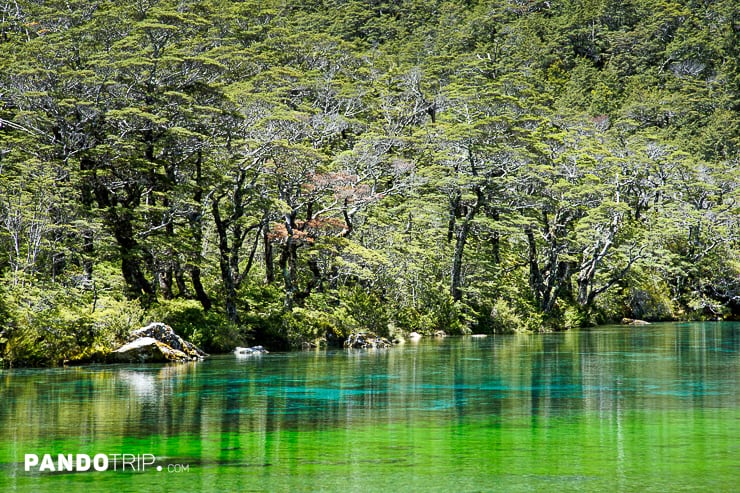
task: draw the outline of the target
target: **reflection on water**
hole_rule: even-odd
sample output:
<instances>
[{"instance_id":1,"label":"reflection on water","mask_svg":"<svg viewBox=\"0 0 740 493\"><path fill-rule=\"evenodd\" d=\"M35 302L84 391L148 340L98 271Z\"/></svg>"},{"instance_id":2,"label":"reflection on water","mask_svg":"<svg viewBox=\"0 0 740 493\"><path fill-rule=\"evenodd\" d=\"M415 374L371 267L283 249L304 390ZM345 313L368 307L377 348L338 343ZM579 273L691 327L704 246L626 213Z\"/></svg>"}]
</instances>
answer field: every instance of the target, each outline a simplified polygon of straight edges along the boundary
<instances>
[{"instance_id":1,"label":"reflection on water","mask_svg":"<svg viewBox=\"0 0 740 493\"><path fill-rule=\"evenodd\" d=\"M124 382L129 385L132 394L144 401L149 401L156 402L159 389L156 383L156 378L152 375L146 373L122 370L117 376Z\"/></svg>"},{"instance_id":2,"label":"reflection on water","mask_svg":"<svg viewBox=\"0 0 740 493\"><path fill-rule=\"evenodd\" d=\"M34 476L22 470L23 454L109 452L151 453L192 465L186 477L200 481L204 489L250 486L254 489L339 490L400 489L389 474L408 482L402 489L456 490L528 489L649 491L695 485L724 488L740 468L733 459L740 451L740 394L738 386L740 324L662 324L639 328L609 327L555 334L449 338L375 351L338 350L265 355L255 358L215 357L200 363L165 366L130 365L0 372L0 476L0 483L18 491L75 485L88 480L84 474ZM94 484L129 487L164 480L145 475L108 475ZM169 476L169 485L185 476Z\"/></svg>"}]
</instances>

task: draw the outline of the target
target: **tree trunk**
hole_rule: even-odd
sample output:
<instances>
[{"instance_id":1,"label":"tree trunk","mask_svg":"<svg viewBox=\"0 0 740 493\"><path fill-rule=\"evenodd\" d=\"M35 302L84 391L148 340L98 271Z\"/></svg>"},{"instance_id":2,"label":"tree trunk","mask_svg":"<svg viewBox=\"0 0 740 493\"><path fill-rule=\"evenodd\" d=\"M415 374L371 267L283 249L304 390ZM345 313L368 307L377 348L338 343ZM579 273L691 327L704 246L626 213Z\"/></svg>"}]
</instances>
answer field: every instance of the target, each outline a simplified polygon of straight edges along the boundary
<instances>
[{"instance_id":1,"label":"tree trunk","mask_svg":"<svg viewBox=\"0 0 740 493\"><path fill-rule=\"evenodd\" d=\"M264 258L265 266L265 284L271 284L275 281L274 268L274 258L273 247L269 237L269 228L265 227L263 230Z\"/></svg>"},{"instance_id":2,"label":"tree trunk","mask_svg":"<svg viewBox=\"0 0 740 493\"><path fill-rule=\"evenodd\" d=\"M458 215L460 206L461 194L458 190L450 199L449 207L448 222L448 228L447 239L448 243L453 241L452 240L455 235L456 221Z\"/></svg>"},{"instance_id":3,"label":"tree trunk","mask_svg":"<svg viewBox=\"0 0 740 493\"><path fill-rule=\"evenodd\" d=\"M482 202L483 198L482 192L480 188L476 188L477 199L475 203L468 206L467 210L455 234L456 239L455 243L451 273L450 294L454 301L460 301L462 298L462 277L463 255L472 223Z\"/></svg>"},{"instance_id":4,"label":"tree trunk","mask_svg":"<svg viewBox=\"0 0 740 493\"><path fill-rule=\"evenodd\" d=\"M295 296L295 273L296 263L295 259L297 246L295 244L292 235L289 235L283 248L278 263L282 274L285 290L285 295L284 306L287 310L291 310L293 306Z\"/></svg>"},{"instance_id":5,"label":"tree trunk","mask_svg":"<svg viewBox=\"0 0 740 493\"><path fill-rule=\"evenodd\" d=\"M197 204L195 209L191 210L188 216L190 227L193 237L193 243L198 250L192 253L192 263L189 267L191 280L196 297L205 311L211 310L212 302L204 288L201 278L200 262L202 257L201 247L203 235L202 228L202 212L201 207L203 195L202 180L202 152L198 151L196 162L196 185L193 195L193 202Z\"/></svg>"},{"instance_id":6,"label":"tree trunk","mask_svg":"<svg viewBox=\"0 0 740 493\"><path fill-rule=\"evenodd\" d=\"M166 300L170 300L174 298L173 289L172 291L173 283L173 274L171 266L167 265L158 269L159 271L157 276L158 280L159 288L163 298Z\"/></svg>"},{"instance_id":7,"label":"tree trunk","mask_svg":"<svg viewBox=\"0 0 740 493\"><path fill-rule=\"evenodd\" d=\"M500 235L499 231L495 230L490 234L491 249L493 261L496 265L500 264ZM494 221L499 221L500 217L499 211L496 209L494 209L491 216Z\"/></svg>"},{"instance_id":8,"label":"tree trunk","mask_svg":"<svg viewBox=\"0 0 740 493\"><path fill-rule=\"evenodd\" d=\"M94 242L94 233L92 228L84 228L81 232L82 242L82 261L85 283L92 283L93 279L94 257L95 253ZM92 209L94 201L94 185L89 178L83 178L80 187L80 193L81 201L88 215ZM84 172L88 172L94 169L95 164L90 159L83 157L80 161L80 169Z\"/></svg>"},{"instance_id":9,"label":"tree trunk","mask_svg":"<svg viewBox=\"0 0 740 493\"><path fill-rule=\"evenodd\" d=\"M138 244L134 236L130 211L126 210L119 214L112 211L107 215L113 227L113 232L119 248L122 272L126 285L126 296L130 299L139 299L145 307L154 301L155 293L153 287L147 280L141 268L144 261Z\"/></svg>"},{"instance_id":10,"label":"tree trunk","mask_svg":"<svg viewBox=\"0 0 740 493\"><path fill-rule=\"evenodd\" d=\"M165 212L161 220L166 223L165 232L165 242L166 246L162 254L164 258L154 264L158 271L158 274L160 291L164 299L169 300L174 299L173 287L174 275L173 271L175 259L175 252L172 246L175 237L174 226L167 216ZM163 202L163 206L166 210L170 208L170 199L165 195Z\"/></svg>"},{"instance_id":11,"label":"tree trunk","mask_svg":"<svg viewBox=\"0 0 740 493\"><path fill-rule=\"evenodd\" d=\"M175 283L177 287L179 297L188 298L192 297L186 284L184 276L185 272L180 262L176 260L173 260L173 272Z\"/></svg>"},{"instance_id":12,"label":"tree trunk","mask_svg":"<svg viewBox=\"0 0 740 493\"><path fill-rule=\"evenodd\" d=\"M592 300L590 294L591 289L595 272L595 265L591 264L590 265L583 267L577 278L577 303L584 307L590 304Z\"/></svg>"},{"instance_id":13,"label":"tree trunk","mask_svg":"<svg viewBox=\"0 0 740 493\"><path fill-rule=\"evenodd\" d=\"M462 297L461 282L462 284L462 274L463 254L470 228L470 221L467 216L462 222L456 234L456 240L454 249L451 276L450 294L454 301L460 301Z\"/></svg>"},{"instance_id":14,"label":"tree trunk","mask_svg":"<svg viewBox=\"0 0 740 493\"><path fill-rule=\"evenodd\" d=\"M212 302L210 298L206 292L202 284L201 277L201 271L199 267L193 266L191 269L191 279L196 296L196 297L205 311L210 310L212 306Z\"/></svg>"},{"instance_id":15,"label":"tree trunk","mask_svg":"<svg viewBox=\"0 0 740 493\"><path fill-rule=\"evenodd\" d=\"M229 246L227 224L221 217L219 207L219 200L214 200L212 204L212 213L218 236L219 262L221 276L224 292L225 307L228 319L235 323L239 323L239 318L237 306L237 297L235 277L232 267L232 253Z\"/></svg>"},{"instance_id":16,"label":"tree trunk","mask_svg":"<svg viewBox=\"0 0 740 493\"><path fill-rule=\"evenodd\" d=\"M534 233L530 225L525 228L525 234L527 238L528 248L529 283L530 290L534 297L537 305L542 307L544 286L542 279L542 274L539 268L536 242L534 237Z\"/></svg>"}]
</instances>

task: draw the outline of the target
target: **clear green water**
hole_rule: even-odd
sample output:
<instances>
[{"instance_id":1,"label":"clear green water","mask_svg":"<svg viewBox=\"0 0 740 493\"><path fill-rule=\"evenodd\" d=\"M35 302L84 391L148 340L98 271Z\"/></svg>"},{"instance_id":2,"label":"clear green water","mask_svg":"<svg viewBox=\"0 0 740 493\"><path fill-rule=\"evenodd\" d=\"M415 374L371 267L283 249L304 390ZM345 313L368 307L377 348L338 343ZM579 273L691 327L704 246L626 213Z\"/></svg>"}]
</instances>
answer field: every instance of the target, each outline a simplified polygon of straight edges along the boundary
<instances>
[{"instance_id":1,"label":"clear green water","mask_svg":"<svg viewBox=\"0 0 740 493\"><path fill-rule=\"evenodd\" d=\"M740 487L740 323L660 324L637 328L609 327L555 334L453 338L410 344L383 351L338 351L272 354L248 360L222 355L200 363L177 366L118 366L0 372L0 491L132 491L358 491L564 491L738 491ZM25 472L23 455L28 454L153 454L163 470L84 472Z\"/></svg>"}]
</instances>

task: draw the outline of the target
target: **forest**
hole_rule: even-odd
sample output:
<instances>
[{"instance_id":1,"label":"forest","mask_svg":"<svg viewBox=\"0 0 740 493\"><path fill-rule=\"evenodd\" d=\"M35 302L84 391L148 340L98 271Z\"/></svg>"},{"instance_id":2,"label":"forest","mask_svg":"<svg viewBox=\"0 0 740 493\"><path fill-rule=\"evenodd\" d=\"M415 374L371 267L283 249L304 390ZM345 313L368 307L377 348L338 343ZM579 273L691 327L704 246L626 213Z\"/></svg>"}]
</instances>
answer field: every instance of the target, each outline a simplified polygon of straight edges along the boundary
<instances>
[{"instance_id":1,"label":"forest","mask_svg":"<svg viewBox=\"0 0 740 493\"><path fill-rule=\"evenodd\" d=\"M209 352L230 351L237 344L261 343L273 350L339 341L362 329L385 336L442 329L451 334L562 330L634 318L648 320L735 320L740 316L740 9L734 0L395 0L0 0L0 366L42 366L94 360L132 329L161 320Z\"/></svg>"}]
</instances>

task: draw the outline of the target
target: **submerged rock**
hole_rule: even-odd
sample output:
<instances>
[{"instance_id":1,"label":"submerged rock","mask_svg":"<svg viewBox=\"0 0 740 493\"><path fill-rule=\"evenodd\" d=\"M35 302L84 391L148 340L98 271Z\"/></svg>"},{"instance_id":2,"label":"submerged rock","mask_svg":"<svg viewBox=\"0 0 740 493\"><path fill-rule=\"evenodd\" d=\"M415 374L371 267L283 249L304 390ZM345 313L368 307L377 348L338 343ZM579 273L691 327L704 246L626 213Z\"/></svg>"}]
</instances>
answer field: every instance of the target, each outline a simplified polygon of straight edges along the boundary
<instances>
[{"instance_id":1,"label":"submerged rock","mask_svg":"<svg viewBox=\"0 0 740 493\"><path fill-rule=\"evenodd\" d=\"M382 348L386 348L391 347L392 343L387 338L378 336L372 333L360 332L356 333L352 332L344 343L344 348L357 348L361 349Z\"/></svg>"},{"instance_id":2,"label":"submerged rock","mask_svg":"<svg viewBox=\"0 0 740 493\"><path fill-rule=\"evenodd\" d=\"M156 322L132 332L129 338L129 342L111 353L112 360L120 362L164 362L201 360L208 355L193 344L177 335L171 327L163 323Z\"/></svg>"},{"instance_id":3,"label":"submerged rock","mask_svg":"<svg viewBox=\"0 0 740 493\"><path fill-rule=\"evenodd\" d=\"M234 354L238 357L242 357L256 355L265 354L270 353L262 346L254 346L252 347L235 347Z\"/></svg>"},{"instance_id":4,"label":"submerged rock","mask_svg":"<svg viewBox=\"0 0 740 493\"><path fill-rule=\"evenodd\" d=\"M310 341L303 341L301 344L301 348L304 350L313 350L327 347L328 343L326 338L323 337L318 339Z\"/></svg>"},{"instance_id":5,"label":"submerged rock","mask_svg":"<svg viewBox=\"0 0 740 493\"><path fill-rule=\"evenodd\" d=\"M646 325L650 325L650 322L645 321L643 320L627 318L626 317L622 319L621 323L624 325L635 325L639 326Z\"/></svg>"}]
</instances>

